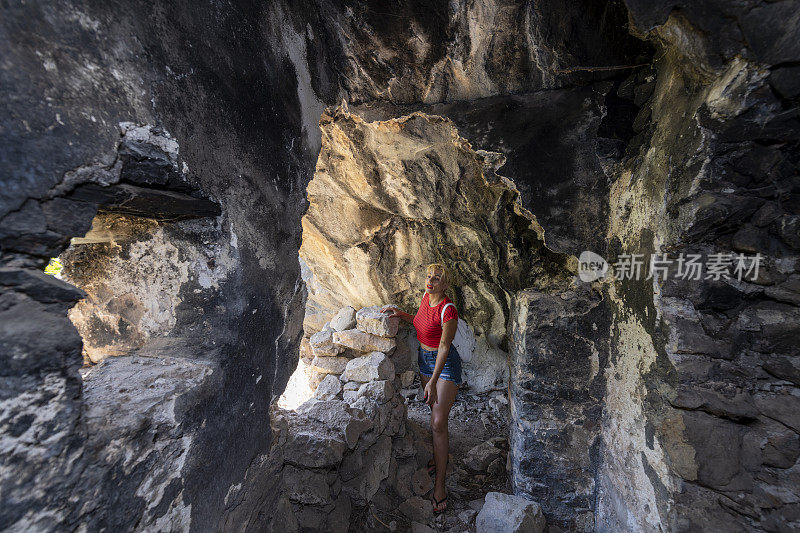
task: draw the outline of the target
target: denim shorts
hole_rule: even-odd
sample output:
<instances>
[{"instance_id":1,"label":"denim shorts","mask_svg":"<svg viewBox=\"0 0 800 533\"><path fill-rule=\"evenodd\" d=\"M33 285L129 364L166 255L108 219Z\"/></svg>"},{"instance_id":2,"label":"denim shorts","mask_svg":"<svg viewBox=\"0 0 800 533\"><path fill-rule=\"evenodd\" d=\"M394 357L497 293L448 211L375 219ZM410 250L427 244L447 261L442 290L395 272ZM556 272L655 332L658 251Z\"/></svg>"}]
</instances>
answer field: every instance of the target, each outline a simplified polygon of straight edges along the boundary
<instances>
[{"instance_id":1,"label":"denim shorts","mask_svg":"<svg viewBox=\"0 0 800 533\"><path fill-rule=\"evenodd\" d=\"M439 378L461 385L462 381L462 372L461 359L455 347L451 344L445 364ZM438 354L438 350L428 350L424 349L420 346L418 350L418 363L421 374L428 378L432 376Z\"/></svg>"}]
</instances>

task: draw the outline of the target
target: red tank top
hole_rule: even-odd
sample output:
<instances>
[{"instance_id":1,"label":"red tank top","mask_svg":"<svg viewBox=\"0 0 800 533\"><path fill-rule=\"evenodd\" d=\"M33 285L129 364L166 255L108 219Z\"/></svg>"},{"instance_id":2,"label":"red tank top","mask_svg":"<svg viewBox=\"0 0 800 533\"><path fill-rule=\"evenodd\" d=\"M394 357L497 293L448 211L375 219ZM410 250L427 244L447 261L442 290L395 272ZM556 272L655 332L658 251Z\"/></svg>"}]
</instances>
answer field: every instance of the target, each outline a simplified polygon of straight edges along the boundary
<instances>
[{"instance_id":1,"label":"red tank top","mask_svg":"<svg viewBox=\"0 0 800 533\"><path fill-rule=\"evenodd\" d=\"M429 304L429 294L425 292L418 310L413 320L419 342L425 345L433 347L438 347L441 339L442 331L441 315L443 306L452 302L447 296L436 306L432 308ZM459 318L454 304L447 307L444 313L444 321L446 322L454 318Z\"/></svg>"}]
</instances>

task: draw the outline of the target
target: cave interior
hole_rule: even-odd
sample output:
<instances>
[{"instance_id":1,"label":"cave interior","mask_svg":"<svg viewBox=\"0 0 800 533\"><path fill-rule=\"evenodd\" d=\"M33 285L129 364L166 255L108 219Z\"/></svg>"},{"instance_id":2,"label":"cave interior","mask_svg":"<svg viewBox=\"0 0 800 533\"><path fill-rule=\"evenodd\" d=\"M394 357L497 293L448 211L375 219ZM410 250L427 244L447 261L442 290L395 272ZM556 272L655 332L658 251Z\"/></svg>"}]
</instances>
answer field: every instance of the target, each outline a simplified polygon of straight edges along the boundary
<instances>
[{"instance_id":1,"label":"cave interior","mask_svg":"<svg viewBox=\"0 0 800 533\"><path fill-rule=\"evenodd\" d=\"M464 369L467 391L508 397L504 477L515 496L535 503L550 531L794 531L800 526L800 8L793 0L735 2L638 0L402 2L154 2L145 7L113 2L2 5L0 159L7 170L0 196L0 346L2 354L0 530L251 531L383 531L395 516L394 529L482 530L482 515L418 518L411 479L422 456L402 392L414 367L415 338L409 327L365 339L356 310L393 303L414 314L419 301L426 263L443 262L453 270L451 296L477 336L476 356ZM655 277L582 279L585 250L613 262L630 255L759 256L759 270L750 277L682 277L677 262ZM375 355L375 377L360 379L350 362ZM341 329L330 325L349 306L353 315Z\"/></svg>"}]
</instances>

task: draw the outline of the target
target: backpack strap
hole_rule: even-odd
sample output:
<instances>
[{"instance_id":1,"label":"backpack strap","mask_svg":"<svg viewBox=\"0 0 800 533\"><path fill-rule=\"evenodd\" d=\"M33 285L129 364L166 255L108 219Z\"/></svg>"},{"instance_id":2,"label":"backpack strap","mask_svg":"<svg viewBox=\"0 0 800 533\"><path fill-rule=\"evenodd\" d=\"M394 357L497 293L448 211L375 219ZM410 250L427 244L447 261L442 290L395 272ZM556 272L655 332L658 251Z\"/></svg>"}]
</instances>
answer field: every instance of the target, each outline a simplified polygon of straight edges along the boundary
<instances>
[{"instance_id":1,"label":"backpack strap","mask_svg":"<svg viewBox=\"0 0 800 533\"><path fill-rule=\"evenodd\" d=\"M452 305L455 307L453 303L451 302L450 302L443 306L440 318L440 324L442 325L444 324L444 320L443 319L444 313L448 306Z\"/></svg>"}]
</instances>

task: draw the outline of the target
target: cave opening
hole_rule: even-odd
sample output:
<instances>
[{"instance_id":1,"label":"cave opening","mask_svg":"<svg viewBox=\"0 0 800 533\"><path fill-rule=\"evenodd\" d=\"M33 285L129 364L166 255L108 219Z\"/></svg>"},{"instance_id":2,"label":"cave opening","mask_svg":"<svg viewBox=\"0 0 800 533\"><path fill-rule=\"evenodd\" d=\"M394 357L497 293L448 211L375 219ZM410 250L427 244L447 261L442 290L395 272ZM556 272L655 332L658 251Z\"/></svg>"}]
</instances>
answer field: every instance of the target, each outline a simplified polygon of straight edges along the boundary
<instances>
[{"instance_id":1,"label":"cave opening","mask_svg":"<svg viewBox=\"0 0 800 533\"><path fill-rule=\"evenodd\" d=\"M50 262L57 268L51 272L60 279L84 291L85 295L67 314L82 337L84 366L97 365L108 358L135 354L168 354L182 344L192 343L190 339L210 330L211 313L200 312L212 301L213 295L232 268L233 256L212 240L215 224L207 218L179 221L174 221L102 211L94 217L90 230L83 236L71 238L69 247Z\"/></svg>"},{"instance_id":2,"label":"cave opening","mask_svg":"<svg viewBox=\"0 0 800 533\"><path fill-rule=\"evenodd\" d=\"M449 118L417 111L380 120L361 117L362 110L341 107L327 109L320 119L321 147L314 176L307 188L308 209L302 220L302 242L298 255L307 295L304 323L304 337L299 349L298 364L278 402L280 408L295 409L314 396L318 386L328 375L338 376L359 352L347 346L331 348L333 333L356 328L356 312L362 309L393 304L415 315L422 294L426 265L437 261L448 265L454 278L446 294L455 302L462 317L474 328L477 344L474 360L464 366L465 389L473 393L507 390L509 383L509 328L516 293L521 290L551 291L564 286L570 275L570 256L551 251L544 245L543 230L533 215L523 207L515 182L497 173L506 160L502 153L474 149ZM397 350L391 354L398 374L408 372L401 383L408 388L416 371L416 351L418 344L412 327L402 324L397 335Z\"/></svg>"}]
</instances>

